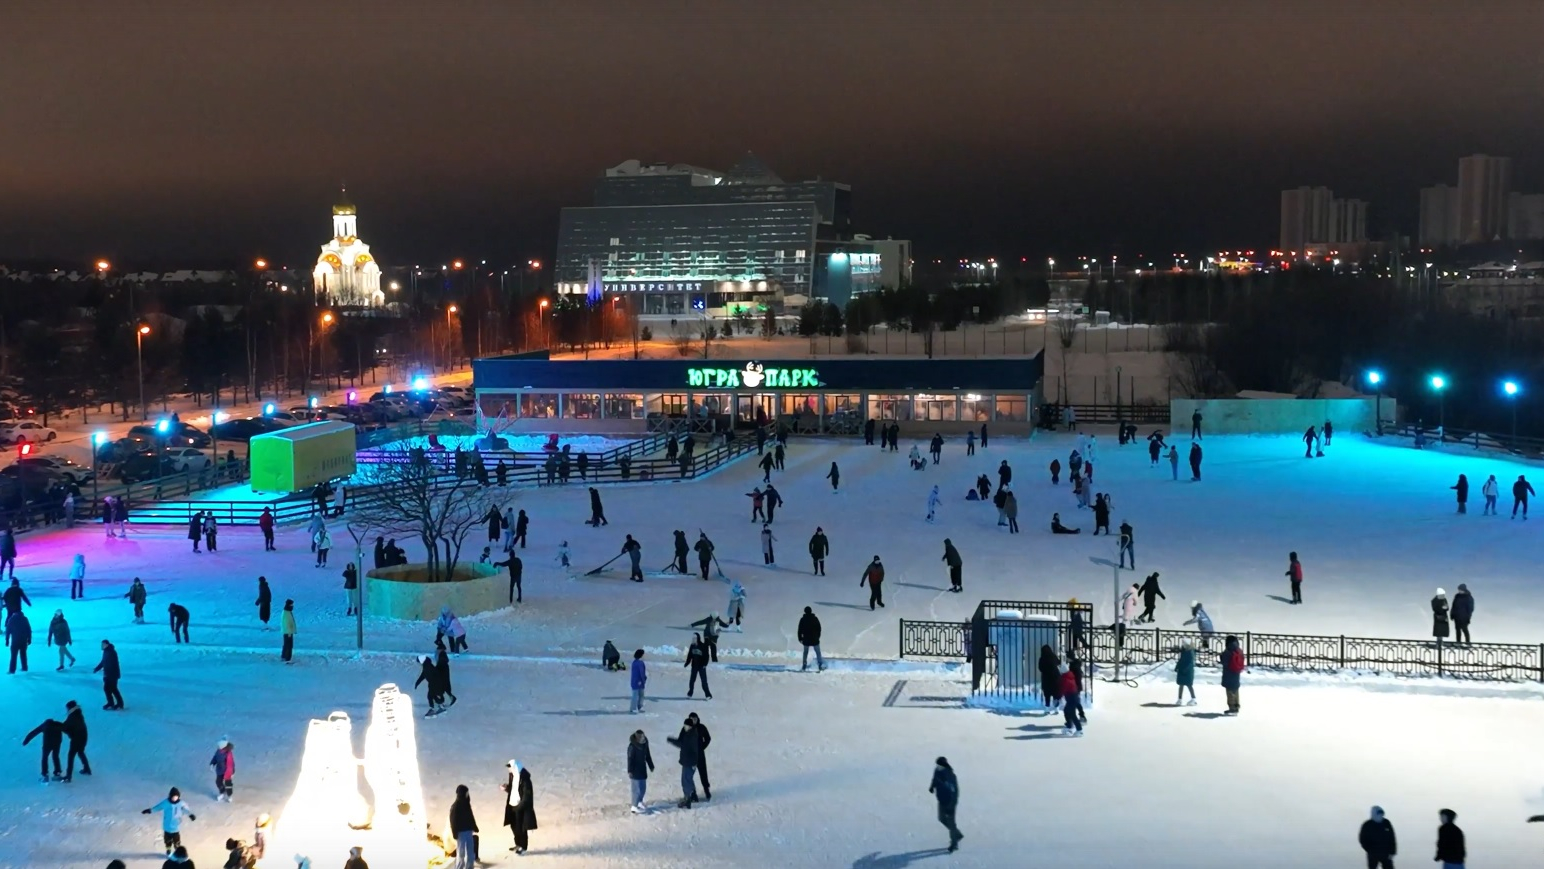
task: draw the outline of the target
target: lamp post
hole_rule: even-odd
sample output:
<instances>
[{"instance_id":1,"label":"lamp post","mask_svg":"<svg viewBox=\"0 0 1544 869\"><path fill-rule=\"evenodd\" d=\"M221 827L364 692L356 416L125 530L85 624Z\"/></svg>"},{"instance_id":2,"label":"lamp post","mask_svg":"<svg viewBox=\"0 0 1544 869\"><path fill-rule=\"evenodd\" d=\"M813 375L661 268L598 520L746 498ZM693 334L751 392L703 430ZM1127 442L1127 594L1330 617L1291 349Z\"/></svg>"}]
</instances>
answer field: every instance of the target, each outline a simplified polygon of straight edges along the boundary
<instances>
[{"instance_id":1,"label":"lamp post","mask_svg":"<svg viewBox=\"0 0 1544 869\"><path fill-rule=\"evenodd\" d=\"M549 302L546 298L539 301L539 318L541 339L544 347L548 345L546 321L545 317Z\"/></svg>"},{"instance_id":2,"label":"lamp post","mask_svg":"<svg viewBox=\"0 0 1544 869\"><path fill-rule=\"evenodd\" d=\"M1441 374L1430 376L1430 387L1437 393L1439 400L1439 425L1438 429L1439 443L1445 442L1445 400L1444 391L1447 384L1445 378Z\"/></svg>"},{"instance_id":3,"label":"lamp post","mask_svg":"<svg viewBox=\"0 0 1544 869\"><path fill-rule=\"evenodd\" d=\"M1381 401L1382 388L1381 384L1383 379L1381 372L1374 370L1369 370L1366 374L1366 381L1376 389L1375 406L1375 430L1378 436L1382 436Z\"/></svg>"},{"instance_id":4,"label":"lamp post","mask_svg":"<svg viewBox=\"0 0 1544 869\"><path fill-rule=\"evenodd\" d=\"M142 416L142 422L148 420L148 413L145 402L142 354L142 347L143 337L151 332L148 325L141 324L136 331L136 348L139 402L141 406Z\"/></svg>"},{"instance_id":5,"label":"lamp post","mask_svg":"<svg viewBox=\"0 0 1544 869\"><path fill-rule=\"evenodd\" d=\"M318 366L323 377L324 391L329 385L325 365L326 357L325 348L326 330L334 321L334 315L329 311L323 313L320 319L322 327L322 332L319 338L317 350L319 358Z\"/></svg>"},{"instance_id":6,"label":"lamp post","mask_svg":"<svg viewBox=\"0 0 1544 869\"><path fill-rule=\"evenodd\" d=\"M1511 405L1512 429L1511 435L1512 439L1512 450L1516 452L1517 432L1517 397L1520 392L1520 386L1516 381L1508 380L1502 383L1502 391L1510 401Z\"/></svg>"},{"instance_id":7,"label":"lamp post","mask_svg":"<svg viewBox=\"0 0 1544 869\"><path fill-rule=\"evenodd\" d=\"M94 509L98 502L98 482L99 454L101 449L108 441L108 434L102 430L93 433L91 437L92 451L92 504Z\"/></svg>"},{"instance_id":8,"label":"lamp post","mask_svg":"<svg viewBox=\"0 0 1544 869\"><path fill-rule=\"evenodd\" d=\"M456 356L455 349L455 333L452 317L459 312L458 305L452 304L446 308L447 332L447 370L453 369ZM455 267L460 268L462 264L458 260Z\"/></svg>"}]
</instances>

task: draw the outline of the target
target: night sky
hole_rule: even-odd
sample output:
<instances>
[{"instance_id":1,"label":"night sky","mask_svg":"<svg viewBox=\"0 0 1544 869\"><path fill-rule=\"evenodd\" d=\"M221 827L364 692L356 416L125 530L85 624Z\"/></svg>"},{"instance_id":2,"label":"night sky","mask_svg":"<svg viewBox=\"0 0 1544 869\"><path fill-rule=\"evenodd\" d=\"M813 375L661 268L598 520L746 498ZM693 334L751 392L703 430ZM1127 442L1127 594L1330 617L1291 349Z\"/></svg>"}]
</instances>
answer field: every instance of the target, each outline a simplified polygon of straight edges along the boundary
<instances>
[{"instance_id":1,"label":"night sky","mask_svg":"<svg viewBox=\"0 0 1544 869\"><path fill-rule=\"evenodd\" d=\"M559 206L587 204L591 179L626 158L726 168L750 149L786 178L823 176L853 184L858 230L914 239L919 255L1137 253L1268 244L1276 237L1280 188L1314 183L1372 202L1369 232L1414 231L1418 187L1456 179L1457 158L1474 151L1513 156L1515 187L1544 193L1544 2L1373 2L858 0L628 0L520 2L150 2L136 3L8 2L0 17L0 260L30 257L206 262L255 256L302 263L330 233L328 209L342 180L359 206L361 233L387 265L461 257L512 261L551 254Z\"/></svg>"}]
</instances>

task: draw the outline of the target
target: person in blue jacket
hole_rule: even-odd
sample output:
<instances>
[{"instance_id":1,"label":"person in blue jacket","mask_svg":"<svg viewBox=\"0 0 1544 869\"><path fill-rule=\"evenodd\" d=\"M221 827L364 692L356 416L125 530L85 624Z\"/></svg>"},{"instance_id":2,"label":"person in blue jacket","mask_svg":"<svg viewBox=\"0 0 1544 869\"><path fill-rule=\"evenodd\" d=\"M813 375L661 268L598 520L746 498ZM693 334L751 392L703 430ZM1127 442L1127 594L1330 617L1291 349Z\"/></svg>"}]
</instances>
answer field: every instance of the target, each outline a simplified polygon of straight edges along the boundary
<instances>
[{"instance_id":1,"label":"person in blue jacket","mask_svg":"<svg viewBox=\"0 0 1544 869\"><path fill-rule=\"evenodd\" d=\"M636 714L642 711L647 676L646 666L643 660L644 652L641 648L634 652L630 672L630 684L631 694L630 713Z\"/></svg>"},{"instance_id":2,"label":"person in blue jacket","mask_svg":"<svg viewBox=\"0 0 1544 869\"><path fill-rule=\"evenodd\" d=\"M174 786L169 791L167 798L141 813L148 815L158 811L162 814L163 843L168 855L172 854L181 844L180 832L181 820L184 815L191 821L196 821L196 817L181 799L180 791Z\"/></svg>"},{"instance_id":3,"label":"person in blue jacket","mask_svg":"<svg viewBox=\"0 0 1544 869\"><path fill-rule=\"evenodd\" d=\"M1175 668L1177 689L1176 707L1183 702L1185 693L1188 688L1190 695L1190 699L1187 705L1194 706L1197 702L1193 685L1194 681L1196 658L1196 651L1193 645L1187 641L1180 649Z\"/></svg>"},{"instance_id":4,"label":"person in blue jacket","mask_svg":"<svg viewBox=\"0 0 1544 869\"><path fill-rule=\"evenodd\" d=\"M963 837L956 824L955 818L959 794L958 784L956 775L946 758L940 757L935 760L935 768L929 792L936 796L939 822L947 828L950 837L949 852L958 850L958 843Z\"/></svg>"}]
</instances>

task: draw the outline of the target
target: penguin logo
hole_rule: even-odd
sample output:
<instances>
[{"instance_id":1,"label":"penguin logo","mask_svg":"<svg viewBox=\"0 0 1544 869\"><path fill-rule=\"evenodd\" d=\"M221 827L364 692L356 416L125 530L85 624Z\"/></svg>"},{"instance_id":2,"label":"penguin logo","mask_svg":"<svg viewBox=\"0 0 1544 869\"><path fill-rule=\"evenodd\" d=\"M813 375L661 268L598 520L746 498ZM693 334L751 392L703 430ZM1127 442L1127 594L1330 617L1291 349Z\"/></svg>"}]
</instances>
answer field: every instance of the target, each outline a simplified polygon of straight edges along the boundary
<instances>
[{"instance_id":1,"label":"penguin logo","mask_svg":"<svg viewBox=\"0 0 1544 869\"><path fill-rule=\"evenodd\" d=\"M760 387L764 379L764 366L757 362L748 362L741 375L742 381L745 387L753 389Z\"/></svg>"}]
</instances>

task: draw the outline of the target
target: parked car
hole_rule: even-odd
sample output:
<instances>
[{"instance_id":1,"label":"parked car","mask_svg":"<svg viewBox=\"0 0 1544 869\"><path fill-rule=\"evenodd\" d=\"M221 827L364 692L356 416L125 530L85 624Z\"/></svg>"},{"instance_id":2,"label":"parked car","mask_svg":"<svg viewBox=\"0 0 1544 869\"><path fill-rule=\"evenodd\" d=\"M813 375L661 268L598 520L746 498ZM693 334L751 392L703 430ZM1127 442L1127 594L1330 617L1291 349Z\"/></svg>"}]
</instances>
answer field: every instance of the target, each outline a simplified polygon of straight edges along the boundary
<instances>
[{"instance_id":1,"label":"parked car","mask_svg":"<svg viewBox=\"0 0 1544 869\"><path fill-rule=\"evenodd\" d=\"M214 459L204 451L189 447L169 449L165 452L165 456L174 471L198 473L214 465Z\"/></svg>"},{"instance_id":2,"label":"parked car","mask_svg":"<svg viewBox=\"0 0 1544 869\"><path fill-rule=\"evenodd\" d=\"M57 456L33 456L19 459L12 467L34 467L47 470L78 485L88 483L96 476L95 471L91 468Z\"/></svg>"},{"instance_id":3,"label":"parked car","mask_svg":"<svg viewBox=\"0 0 1544 869\"><path fill-rule=\"evenodd\" d=\"M25 442L46 442L55 440L58 432L33 420L21 420L0 424L0 443L9 444L15 444Z\"/></svg>"},{"instance_id":4,"label":"parked car","mask_svg":"<svg viewBox=\"0 0 1544 869\"><path fill-rule=\"evenodd\" d=\"M161 431L158 424L145 424L133 426L129 431L128 437L147 444L162 447L188 446L202 449L211 445L210 435L184 422L168 423L165 431Z\"/></svg>"},{"instance_id":5,"label":"parked car","mask_svg":"<svg viewBox=\"0 0 1544 869\"><path fill-rule=\"evenodd\" d=\"M221 440L240 441L248 441L254 436L277 430L286 426L258 417L248 417L243 419L235 419L220 423L210 428L211 432L217 435Z\"/></svg>"},{"instance_id":6,"label":"parked car","mask_svg":"<svg viewBox=\"0 0 1544 869\"><path fill-rule=\"evenodd\" d=\"M305 412L298 414L293 412L277 411L263 415L262 419L265 419L288 426L300 424L311 421L312 418L309 412L302 409Z\"/></svg>"},{"instance_id":7,"label":"parked car","mask_svg":"<svg viewBox=\"0 0 1544 869\"><path fill-rule=\"evenodd\" d=\"M174 473L175 469L170 458L165 453L154 450L143 450L133 454L121 462L116 469L117 478L128 483L145 481Z\"/></svg>"}]
</instances>

